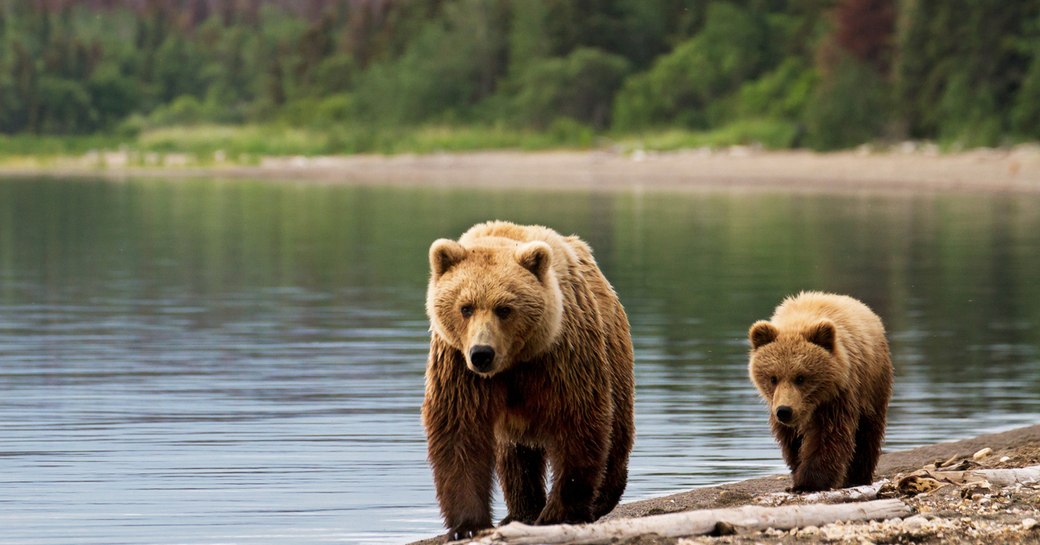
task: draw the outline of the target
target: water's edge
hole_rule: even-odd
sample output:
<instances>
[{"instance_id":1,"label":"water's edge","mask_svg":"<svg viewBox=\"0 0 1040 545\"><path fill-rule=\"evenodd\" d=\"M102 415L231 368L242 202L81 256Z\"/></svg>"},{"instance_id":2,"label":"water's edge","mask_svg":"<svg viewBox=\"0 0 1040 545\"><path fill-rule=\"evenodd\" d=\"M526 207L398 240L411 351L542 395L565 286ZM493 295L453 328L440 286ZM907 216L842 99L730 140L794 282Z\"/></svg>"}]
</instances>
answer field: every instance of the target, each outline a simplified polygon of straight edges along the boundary
<instances>
[{"instance_id":1,"label":"water's edge","mask_svg":"<svg viewBox=\"0 0 1040 545\"><path fill-rule=\"evenodd\" d=\"M752 498L765 494L782 491L791 484L785 474L775 474L729 483L695 488L684 492L625 503L607 515L604 519L633 518L698 509L729 507L745 504ZM988 446L995 451L1014 448L1030 444L1040 444L1040 424L992 433L988 433L957 441L936 443L911 449L883 454L875 476L876 480L888 479L899 473L915 470L933 461L968 456ZM434 545L446 542L443 535L412 542L408 545Z\"/></svg>"}]
</instances>

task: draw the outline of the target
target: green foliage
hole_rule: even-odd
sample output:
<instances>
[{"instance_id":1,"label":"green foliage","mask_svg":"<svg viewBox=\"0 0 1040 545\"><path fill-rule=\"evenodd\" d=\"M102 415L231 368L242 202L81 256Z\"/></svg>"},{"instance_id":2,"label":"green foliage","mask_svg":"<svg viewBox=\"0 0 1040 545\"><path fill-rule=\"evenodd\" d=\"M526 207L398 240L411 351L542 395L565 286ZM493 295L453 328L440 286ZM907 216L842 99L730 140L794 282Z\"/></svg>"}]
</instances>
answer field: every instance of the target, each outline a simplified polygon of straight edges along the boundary
<instances>
[{"instance_id":1,"label":"green foliage","mask_svg":"<svg viewBox=\"0 0 1040 545\"><path fill-rule=\"evenodd\" d=\"M1023 84L1015 98L1015 102L1011 114L1012 125L1016 132L1023 137L1036 140L1040 138L1040 51L1036 54L1024 79Z\"/></svg>"},{"instance_id":2,"label":"green foliage","mask_svg":"<svg viewBox=\"0 0 1040 545\"><path fill-rule=\"evenodd\" d=\"M818 84L819 77L815 70L805 64L803 60L796 58L787 58L778 67L755 80L747 82L735 94L734 114L739 118L760 117L789 120L801 119L802 114L811 100L813 92Z\"/></svg>"},{"instance_id":3,"label":"green foliage","mask_svg":"<svg viewBox=\"0 0 1040 545\"><path fill-rule=\"evenodd\" d=\"M45 75L40 78L36 87L39 120L38 125L43 132L56 133L68 133L79 132L93 128L96 123L96 116L91 103L90 94L80 81Z\"/></svg>"},{"instance_id":4,"label":"green foliage","mask_svg":"<svg viewBox=\"0 0 1040 545\"><path fill-rule=\"evenodd\" d=\"M252 141L263 127L304 131L307 142L263 134L292 154L414 149L469 149L483 141L487 147L589 146L606 129L616 138L653 129L664 144L715 145L726 142L836 149L887 136L937 139L952 145L993 145L1040 136L1040 1L802 0L781 3L762 0L421 0L391 1L318 0L314 2L211 0L205 2L114 0L84 2L0 0L0 134L107 134L139 139L178 126L190 137L167 139L162 146L184 145L212 151L217 142L192 142L200 127L241 125L244 129L229 139L241 149L275 149Z\"/></svg>"},{"instance_id":5,"label":"green foliage","mask_svg":"<svg viewBox=\"0 0 1040 545\"><path fill-rule=\"evenodd\" d=\"M0 159L21 159L27 157L39 158L73 156L81 155L93 150L113 148L120 144L121 140L117 137L106 135L60 136L42 136L29 134L9 135L0 134Z\"/></svg>"},{"instance_id":6,"label":"green foliage","mask_svg":"<svg viewBox=\"0 0 1040 545\"><path fill-rule=\"evenodd\" d=\"M279 112L279 120L293 126L302 126L327 129L350 123L354 118L355 109L353 96L345 93L338 93L321 98L313 97L307 97L288 102Z\"/></svg>"},{"instance_id":7,"label":"green foliage","mask_svg":"<svg viewBox=\"0 0 1040 545\"><path fill-rule=\"evenodd\" d=\"M1016 134L1021 138L1034 139L1040 139L1040 14L1038 14L1032 25L1028 26L1026 36L1021 43L1020 50L1029 56L1028 68L1023 76L1021 85L1016 93L1011 113L1011 125Z\"/></svg>"},{"instance_id":8,"label":"green foliage","mask_svg":"<svg viewBox=\"0 0 1040 545\"><path fill-rule=\"evenodd\" d=\"M132 113L137 107L138 95L135 82L131 77L123 73L118 65L113 62L108 62L96 68L88 80L87 85L90 97L89 101L98 118L98 126L106 128L111 127Z\"/></svg>"},{"instance_id":9,"label":"green foliage","mask_svg":"<svg viewBox=\"0 0 1040 545\"><path fill-rule=\"evenodd\" d=\"M826 150L853 146L860 143L868 142L881 136L891 116L892 109L888 84L871 68L856 59L846 56L840 61L831 74L825 77L806 107L805 115L806 131L806 144L815 149Z\"/></svg>"},{"instance_id":10,"label":"green foliage","mask_svg":"<svg viewBox=\"0 0 1040 545\"><path fill-rule=\"evenodd\" d=\"M567 117L600 129L608 126L612 98L630 69L626 58L590 48L579 48L565 58L550 58L532 64L519 76L518 91L515 100L516 115L520 121L543 129L559 117Z\"/></svg>"},{"instance_id":11,"label":"green foliage","mask_svg":"<svg viewBox=\"0 0 1040 545\"><path fill-rule=\"evenodd\" d=\"M770 149L785 149L794 145L798 132L797 123L761 118L745 118L709 131L694 131L675 129L654 132L642 135L636 139L622 137L618 143L623 149L630 150L640 149L660 151L668 151L692 148L719 148L731 146L760 146Z\"/></svg>"},{"instance_id":12,"label":"green foliage","mask_svg":"<svg viewBox=\"0 0 1040 545\"><path fill-rule=\"evenodd\" d=\"M693 128L704 128L709 125L706 110L713 101L720 99L765 68L769 60L766 50L768 31L762 19L754 14L729 3L710 4L706 26L697 36L681 44L672 52L658 59L649 71L633 76L626 81L617 97L614 108L615 129L625 131L677 123L681 126Z\"/></svg>"},{"instance_id":13,"label":"green foliage","mask_svg":"<svg viewBox=\"0 0 1040 545\"><path fill-rule=\"evenodd\" d=\"M994 145L1000 142L1002 131L1002 121L998 111L997 100L994 89L986 85L976 86L969 81L969 75L962 73L954 73L946 82L945 88L935 109L936 115L940 121L937 135L940 141L948 145L969 146L981 146Z\"/></svg>"},{"instance_id":14,"label":"green foliage","mask_svg":"<svg viewBox=\"0 0 1040 545\"><path fill-rule=\"evenodd\" d=\"M495 3L490 0L460 0L446 5L443 17L426 25L399 59L374 65L359 79L356 99L358 117L364 121L398 125L450 118L492 94L498 79L503 73L504 65L500 61L506 46Z\"/></svg>"},{"instance_id":15,"label":"green foliage","mask_svg":"<svg viewBox=\"0 0 1040 545\"><path fill-rule=\"evenodd\" d=\"M204 106L199 99L191 95L182 95L171 102L154 110L148 117L149 124L154 127L167 127L177 125L194 125L202 123L206 120Z\"/></svg>"},{"instance_id":16,"label":"green foliage","mask_svg":"<svg viewBox=\"0 0 1040 545\"><path fill-rule=\"evenodd\" d=\"M1023 131L1022 123L1030 118L1030 107L1018 99L1022 88L1032 88L1030 63L1040 36L1040 0L1023 0L1015 2L953 0L949 2L906 2L902 4L901 29L897 34L895 76L895 94L900 111L911 136L939 138L946 142L966 145L999 144L1013 124Z\"/></svg>"},{"instance_id":17,"label":"green foliage","mask_svg":"<svg viewBox=\"0 0 1040 545\"><path fill-rule=\"evenodd\" d=\"M551 55L550 44L546 29L549 13L547 2L540 0L527 0L529 1L514 2L512 6L512 18L508 38L508 50L509 70L514 73L521 74L527 71L529 66Z\"/></svg>"}]
</instances>

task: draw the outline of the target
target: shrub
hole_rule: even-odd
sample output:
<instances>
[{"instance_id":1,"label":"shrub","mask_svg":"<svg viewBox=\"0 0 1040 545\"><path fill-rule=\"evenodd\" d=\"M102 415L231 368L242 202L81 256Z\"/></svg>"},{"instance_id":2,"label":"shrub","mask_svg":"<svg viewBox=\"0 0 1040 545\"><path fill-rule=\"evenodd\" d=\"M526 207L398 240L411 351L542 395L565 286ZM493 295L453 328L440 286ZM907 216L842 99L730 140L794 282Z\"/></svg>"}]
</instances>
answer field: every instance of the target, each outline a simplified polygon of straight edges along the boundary
<instances>
[{"instance_id":1,"label":"shrub","mask_svg":"<svg viewBox=\"0 0 1040 545\"><path fill-rule=\"evenodd\" d=\"M564 116L600 129L605 128L609 124L611 103L616 92L629 70L629 63L623 57L592 48L579 48L566 57L545 59L529 66L520 77L519 90L515 99L516 116L521 123L544 129L558 116Z\"/></svg>"},{"instance_id":2,"label":"shrub","mask_svg":"<svg viewBox=\"0 0 1040 545\"><path fill-rule=\"evenodd\" d=\"M823 79L805 110L806 144L815 149L826 150L850 147L880 137L892 116L892 103L889 85L872 68L847 55L842 57L832 71Z\"/></svg>"},{"instance_id":3,"label":"shrub","mask_svg":"<svg viewBox=\"0 0 1040 545\"><path fill-rule=\"evenodd\" d=\"M676 47L672 52L658 59L649 71L630 77L625 83L614 103L614 127L623 131L679 122L687 127L704 127L708 125L705 110L712 102L720 99L744 82L758 74L767 63L768 28L760 17L732 4L718 3L709 5L706 25L698 35Z\"/></svg>"}]
</instances>

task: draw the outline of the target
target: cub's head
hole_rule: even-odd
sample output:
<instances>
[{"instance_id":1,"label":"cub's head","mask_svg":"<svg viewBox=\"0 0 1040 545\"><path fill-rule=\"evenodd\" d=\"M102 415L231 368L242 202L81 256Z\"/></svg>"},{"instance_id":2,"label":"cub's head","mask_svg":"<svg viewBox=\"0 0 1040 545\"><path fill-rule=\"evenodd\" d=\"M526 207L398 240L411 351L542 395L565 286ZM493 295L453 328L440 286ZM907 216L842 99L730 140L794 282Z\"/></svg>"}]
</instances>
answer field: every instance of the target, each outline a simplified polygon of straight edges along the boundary
<instances>
[{"instance_id":1,"label":"cub's head","mask_svg":"<svg viewBox=\"0 0 1040 545\"><path fill-rule=\"evenodd\" d=\"M489 377L544 352L557 340L562 324L562 295L552 265L553 254L550 246L542 241L520 242L504 239L489 239L480 245L465 247L456 241L441 239L434 242L430 249L431 276L426 305L432 332L464 354L468 369L482 376Z\"/></svg>"},{"instance_id":2,"label":"cub's head","mask_svg":"<svg viewBox=\"0 0 1040 545\"><path fill-rule=\"evenodd\" d=\"M798 429L807 424L818 405L831 399L845 382L844 369L836 355L839 349L836 328L833 322L824 319L808 325L799 331L791 332L782 332L770 322L758 321L750 328L749 337L751 348L749 367L750 378L763 398L770 406L771 420Z\"/></svg>"}]
</instances>

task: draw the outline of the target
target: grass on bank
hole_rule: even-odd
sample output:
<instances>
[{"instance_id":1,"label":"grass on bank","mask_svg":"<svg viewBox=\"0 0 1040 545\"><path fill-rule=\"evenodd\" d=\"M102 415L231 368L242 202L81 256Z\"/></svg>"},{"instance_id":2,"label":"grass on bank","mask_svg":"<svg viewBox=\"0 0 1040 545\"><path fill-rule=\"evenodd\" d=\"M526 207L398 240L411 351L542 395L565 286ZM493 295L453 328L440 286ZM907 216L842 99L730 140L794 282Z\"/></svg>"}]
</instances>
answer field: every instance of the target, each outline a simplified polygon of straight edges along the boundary
<instances>
[{"instance_id":1,"label":"grass on bank","mask_svg":"<svg viewBox=\"0 0 1040 545\"><path fill-rule=\"evenodd\" d=\"M518 150L585 149L610 146L626 151L639 149L663 151L692 148L759 144L767 148L788 148L794 143L796 128L790 124L772 121L745 120L713 131L701 132L672 129L638 134L597 133L584 125L565 119L555 122L543 131L509 129L504 127L435 125L404 129L336 128L326 130L270 125L188 125L149 129L132 136L100 135L72 136L0 135L0 164L48 164L70 160L101 168L113 166L107 158L119 151L126 166L195 166L221 163L254 164L262 157L340 155L367 153L385 154L455 152L514 149Z\"/></svg>"}]
</instances>

